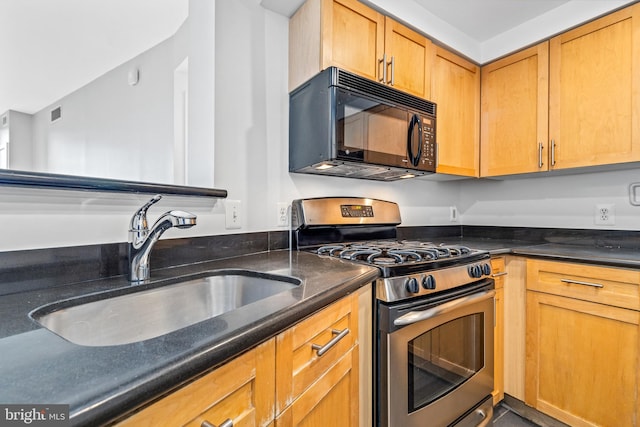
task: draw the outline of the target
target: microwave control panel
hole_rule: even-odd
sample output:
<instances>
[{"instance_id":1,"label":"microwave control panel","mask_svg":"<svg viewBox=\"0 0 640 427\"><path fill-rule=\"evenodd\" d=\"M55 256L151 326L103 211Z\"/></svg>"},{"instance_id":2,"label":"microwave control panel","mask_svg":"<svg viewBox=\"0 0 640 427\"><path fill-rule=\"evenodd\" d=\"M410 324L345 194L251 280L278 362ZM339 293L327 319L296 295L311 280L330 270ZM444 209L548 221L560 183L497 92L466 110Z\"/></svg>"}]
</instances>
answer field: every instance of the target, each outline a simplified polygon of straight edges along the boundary
<instances>
[{"instance_id":1,"label":"microwave control panel","mask_svg":"<svg viewBox=\"0 0 640 427\"><path fill-rule=\"evenodd\" d=\"M436 157L435 127L435 119L422 117L422 145L423 143L421 160L420 161L423 166L435 167Z\"/></svg>"}]
</instances>

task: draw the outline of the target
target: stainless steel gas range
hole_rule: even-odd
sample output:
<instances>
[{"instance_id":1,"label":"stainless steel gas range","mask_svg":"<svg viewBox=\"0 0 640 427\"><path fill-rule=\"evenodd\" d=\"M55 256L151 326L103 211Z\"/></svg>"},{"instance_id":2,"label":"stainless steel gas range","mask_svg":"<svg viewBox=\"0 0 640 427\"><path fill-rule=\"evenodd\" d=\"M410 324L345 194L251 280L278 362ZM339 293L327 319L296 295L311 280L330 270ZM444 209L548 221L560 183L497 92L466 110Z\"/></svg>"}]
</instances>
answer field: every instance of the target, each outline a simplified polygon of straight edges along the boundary
<instances>
[{"instance_id":1,"label":"stainless steel gas range","mask_svg":"<svg viewBox=\"0 0 640 427\"><path fill-rule=\"evenodd\" d=\"M320 256L335 257L352 262L372 265L380 268L380 277L374 284L375 301L374 320L374 424L382 427L455 426L460 427L489 425L493 411L491 395L493 386L494 282L490 275L489 253L457 245L444 245L426 241L397 239L397 227L401 222L399 206L392 202L366 198L317 198L296 200L292 203L292 225L296 249L316 252Z\"/></svg>"}]
</instances>

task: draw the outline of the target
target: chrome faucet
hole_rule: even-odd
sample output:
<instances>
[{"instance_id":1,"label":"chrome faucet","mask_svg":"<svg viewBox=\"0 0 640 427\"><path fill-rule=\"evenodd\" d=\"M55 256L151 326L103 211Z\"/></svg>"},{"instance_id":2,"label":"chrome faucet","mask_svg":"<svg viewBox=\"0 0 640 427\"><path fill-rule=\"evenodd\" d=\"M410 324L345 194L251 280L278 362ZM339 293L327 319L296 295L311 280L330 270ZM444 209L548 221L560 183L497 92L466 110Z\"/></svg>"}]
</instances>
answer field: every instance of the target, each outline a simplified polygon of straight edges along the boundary
<instances>
[{"instance_id":1,"label":"chrome faucet","mask_svg":"<svg viewBox=\"0 0 640 427\"><path fill-rule=\"evenodd\" d=\"M170 228L174 227L181 228L189 228L196 225L196 215L179 210L165 211L149 230L146 213L149 207L158 202L163 196L157 195L152 198L144 205L136 211L131 220L128 236L129 281L139 283L148 280L150 276L150 254L153 247L163 233Z\"/></svg>"}]
</instances>

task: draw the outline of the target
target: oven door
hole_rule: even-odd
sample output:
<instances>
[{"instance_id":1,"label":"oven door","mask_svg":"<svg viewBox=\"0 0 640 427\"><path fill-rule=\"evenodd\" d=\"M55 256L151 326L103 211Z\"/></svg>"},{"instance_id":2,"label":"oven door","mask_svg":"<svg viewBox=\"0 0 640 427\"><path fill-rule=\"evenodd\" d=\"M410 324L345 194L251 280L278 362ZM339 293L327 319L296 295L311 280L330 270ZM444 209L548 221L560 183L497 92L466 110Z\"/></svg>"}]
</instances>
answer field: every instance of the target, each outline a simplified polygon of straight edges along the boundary
<instances>
[{"instance_id":1,"label":"oven door","mask_svg":"<svg viewBox=\"0 0 640 427\"><path fill-rule=\"evenodd\" d=\"M487 279L490 283L476 287L467 293L439 301L391 308L382 306L386 311L387 332L381 332L379 342L384 340L379 367L381 377L378 390L383 396L379 404L387 407L381 411L380 425L415 427L428 425L434 427L451 425L463 417L469 418L469 412L490 395L493 389L493 359L494 299L493 280ZM476 410L474 425L478 426L490 423L492 408L487 409L486 404L483 410Z\"/></svg>"}]
</instances>

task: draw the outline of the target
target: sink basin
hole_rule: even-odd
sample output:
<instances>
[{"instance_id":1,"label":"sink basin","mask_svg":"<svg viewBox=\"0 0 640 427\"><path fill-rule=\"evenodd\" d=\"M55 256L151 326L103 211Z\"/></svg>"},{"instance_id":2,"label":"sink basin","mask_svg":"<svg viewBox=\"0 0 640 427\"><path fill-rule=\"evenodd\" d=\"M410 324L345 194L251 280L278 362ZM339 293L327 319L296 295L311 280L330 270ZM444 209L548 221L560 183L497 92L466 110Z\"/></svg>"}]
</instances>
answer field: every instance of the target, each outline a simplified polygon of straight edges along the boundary
<instances>
[{"instance_id":1,"label":"sink basin","mask_svg":"<svg viewBox=\"0 0 640 427\"><path fill-rule=\"evenodd\" d=\"M161 336L200 322L245 308L252 310L249 318L267 307L279 307L278 297L291 304L291 291L300 285L300 281L291 277L267 274L243 270L221 270L160 286L140 290L134 287L119 291L114 291L47 305L34 310L30 315L36 322L65 339L76 344L87 346L109 346L133 343ZM277 302L268 303L269 298Z\"/></svg>"}]
</instances>

